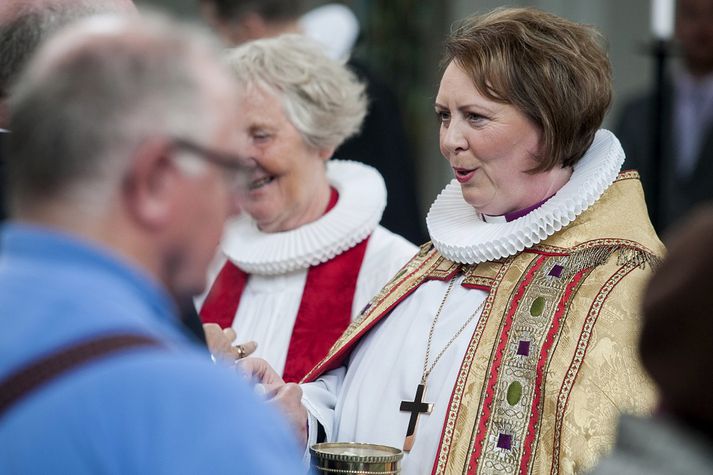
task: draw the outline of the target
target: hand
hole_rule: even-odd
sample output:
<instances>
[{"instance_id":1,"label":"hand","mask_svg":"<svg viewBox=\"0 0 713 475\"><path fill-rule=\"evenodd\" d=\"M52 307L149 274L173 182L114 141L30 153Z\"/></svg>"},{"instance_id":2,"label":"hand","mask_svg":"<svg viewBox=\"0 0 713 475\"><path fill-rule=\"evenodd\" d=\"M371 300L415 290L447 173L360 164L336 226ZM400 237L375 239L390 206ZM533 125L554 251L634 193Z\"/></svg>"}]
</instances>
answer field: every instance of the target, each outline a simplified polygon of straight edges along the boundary
<instances>
[{"instance_id":1,"label":"hand","mask_svg":"<svg viewBox=\"0 0 713 475\"><path fill-rule=\"evenodd\" d=\"M221 329L220 326L214 323L209 323L203 325L207 343L211 354L216 358L232 362L245 357L253 353L257 347L257 343L253 341L234 346L232 344L236 337L235 331L231 328Z\"/></svg>"},{"instance_id":2,"label":"hand","mask_svg":"<svg viewBox=\"0 0 713 475\"><path fill-rule=\"evenodd\" d=\"M308 414L306 408L301 404L302 391L299 385L294 383L285 383L278 373L265 360L258 358L248 358L240 360L237 364L238 368L253 380L257 380L264 389L264 396L270 404L275 405L286 416L289 423L294 427L298 440L302 445L302 447L306 446L308 434L307 426Z\"/></svg>"},{"instance_id":3,"label":"hand","mask_svg":"<svg viewBox=\"0 0 713 475\"><path fill-rule=\"evenodd\" d=\"M308 436L308 430L307 426L308 420L308 413L301 401L302 397L302 390L298 384L294 383L284 383L280 385L266 385L267 392L266 395L269 403L275 405L285 415L295 431L296 437L302 448L306 447Z\"/></svg>"}]
</instances>

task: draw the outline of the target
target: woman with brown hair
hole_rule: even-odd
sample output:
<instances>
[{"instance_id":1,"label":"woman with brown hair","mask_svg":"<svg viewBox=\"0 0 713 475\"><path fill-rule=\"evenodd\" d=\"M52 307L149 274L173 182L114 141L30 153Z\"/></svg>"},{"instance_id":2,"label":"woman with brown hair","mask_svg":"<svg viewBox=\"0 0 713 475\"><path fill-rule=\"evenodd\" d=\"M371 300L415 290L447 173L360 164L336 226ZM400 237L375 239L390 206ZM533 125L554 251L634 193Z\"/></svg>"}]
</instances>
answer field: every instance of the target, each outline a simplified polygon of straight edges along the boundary
<instances>
[{"instance_id":1,"label":"woman with brown hair","mask_svg":"<svg viewBox=\"0 0 713 475\"><path fill-rule=\"evenodd\" d=\"M613 441L616 416L622 411L647 412L653 403L653 392L636 361L635 342L639 324L639 296L664 248L650 225L637 173L619 172L625 156L614 134L599 128L611 98L611 69L596 30L534 9L501 9L466 20L447 40L443 75L434 105L440 126L440 146L456 177L434 201L427 219L431 241L387 284L303 381L304 407L277 389L277 396L309 442L314 442L321 426L329 441L356 441L404 447L403 473L575 473L591 466ZM271 385L281 381L258 360L245 366Z\"/></svg>"}]
</instances>

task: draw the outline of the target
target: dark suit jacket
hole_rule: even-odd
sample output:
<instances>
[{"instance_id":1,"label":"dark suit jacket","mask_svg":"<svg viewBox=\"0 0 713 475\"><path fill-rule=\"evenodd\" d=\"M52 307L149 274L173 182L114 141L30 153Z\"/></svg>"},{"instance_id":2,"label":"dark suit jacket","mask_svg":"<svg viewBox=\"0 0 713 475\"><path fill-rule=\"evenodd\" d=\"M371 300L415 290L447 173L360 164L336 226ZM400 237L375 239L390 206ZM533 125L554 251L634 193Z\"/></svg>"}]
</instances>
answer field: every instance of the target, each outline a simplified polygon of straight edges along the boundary
<instances>
[{"instance_id":1,"label":"dark suit jacket","mask_svg":"<svg viewBox=\"0 0 713 475\"><path fill-rule=\"evenodd\" d=\"M675 162L677 153L675 149L673 101L674 101L673 87L668 82L665 88L665 102L663 106L663 152L659 188L661 193L659 203L657 231L661 232L679 220L697 204L704 201L713 200L713 124L707 124L707 132L703 134L702 144L693 172L688 177L678 177L675 168ZM651 190L653 170L652 164L653 150L652 138L654 133L652 122L654 103L653 92L630 100L624 107L615 128L615 132L621 143L626 155L625 168L635 169L640 172L648 206L655 205Z\"/></svg>"}]
</instances>

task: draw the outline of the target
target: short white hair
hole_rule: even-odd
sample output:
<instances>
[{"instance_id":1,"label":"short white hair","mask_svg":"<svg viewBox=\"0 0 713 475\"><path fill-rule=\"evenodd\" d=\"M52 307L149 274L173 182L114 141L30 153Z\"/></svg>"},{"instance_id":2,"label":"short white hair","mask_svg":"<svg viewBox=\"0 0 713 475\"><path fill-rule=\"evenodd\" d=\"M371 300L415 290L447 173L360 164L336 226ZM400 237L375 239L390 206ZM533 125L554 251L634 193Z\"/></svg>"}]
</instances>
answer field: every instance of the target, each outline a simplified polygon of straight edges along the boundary
<instances>
[{"instance_id":1,"label":"short white hair","mask_svg":"<svg viewBox=\"0 0 713 475\"><path fill-rule=\"evenodd\" d=\"M316 42L300 35L291 34L273 38L256 40L229 51L224 59L243 88L262 87L275 94L282 102L287 117L300 133L307 144L320 150L336 148L348 138L359 132L367 109L365 87L347 67L327 57Z\"/></svg>"}]
</instances>

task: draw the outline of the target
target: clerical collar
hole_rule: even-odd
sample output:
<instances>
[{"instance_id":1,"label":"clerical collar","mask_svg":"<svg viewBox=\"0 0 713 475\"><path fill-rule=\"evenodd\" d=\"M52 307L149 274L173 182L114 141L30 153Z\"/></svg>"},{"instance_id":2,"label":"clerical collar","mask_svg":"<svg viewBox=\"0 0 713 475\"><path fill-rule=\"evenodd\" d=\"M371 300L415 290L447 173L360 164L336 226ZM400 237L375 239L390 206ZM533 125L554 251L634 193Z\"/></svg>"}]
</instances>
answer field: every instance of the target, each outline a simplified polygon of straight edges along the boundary
<instances>
[{"instance_id":1,"label":"clerical collar","mask_svg":"<svg viewBox=\"0 0 713 475\"><path fill-rule=\"evenodd\" d=\"M544 240L570 223L582 212L596 202L617 177L624 160L624 153L618 140L611 132L601 129L595 135L594 141L580 161L576 164L569 180L557 193L534 209L511 221L505 219L495 222L485 221L463 198L460 186L454 178L438 196L432 205L427 216L427 225L433 245L444 257L455 262L471 264L502 258L515 254Z\"/></svg>"},{"instance_id":2,"label":"clerical collar","mask_svg":"<svg viewBox=\"0 0 713 475\"><path fill-rule=\"evenodd\" d=\"M480 216L482 220L488 223L497 223L510 222L520 218L528 214L541 206L548 200L552 197L551 196L533 205L526 208L501 215L489 215L481 213Z\"/></svg>"},{"instance_id":3,"label":"clerical collar","mask_svg":"<svg viewBox=\"0 0 713 475\"><path fill-rule=\"evenodd\" d=\"M234 264L247 273L269 275L281 274L310 267L327 261L353 247L365 239L376 229L386 205L386 188L382 177L374 168L357 162L330 160L327 164L327 179L338 194L339 198L334 207L319 219L291 231L271 233L265 233L259 230L254 220L245 213L227 224L221 247L222 251Z\"/></svg>"}]
</instances>

